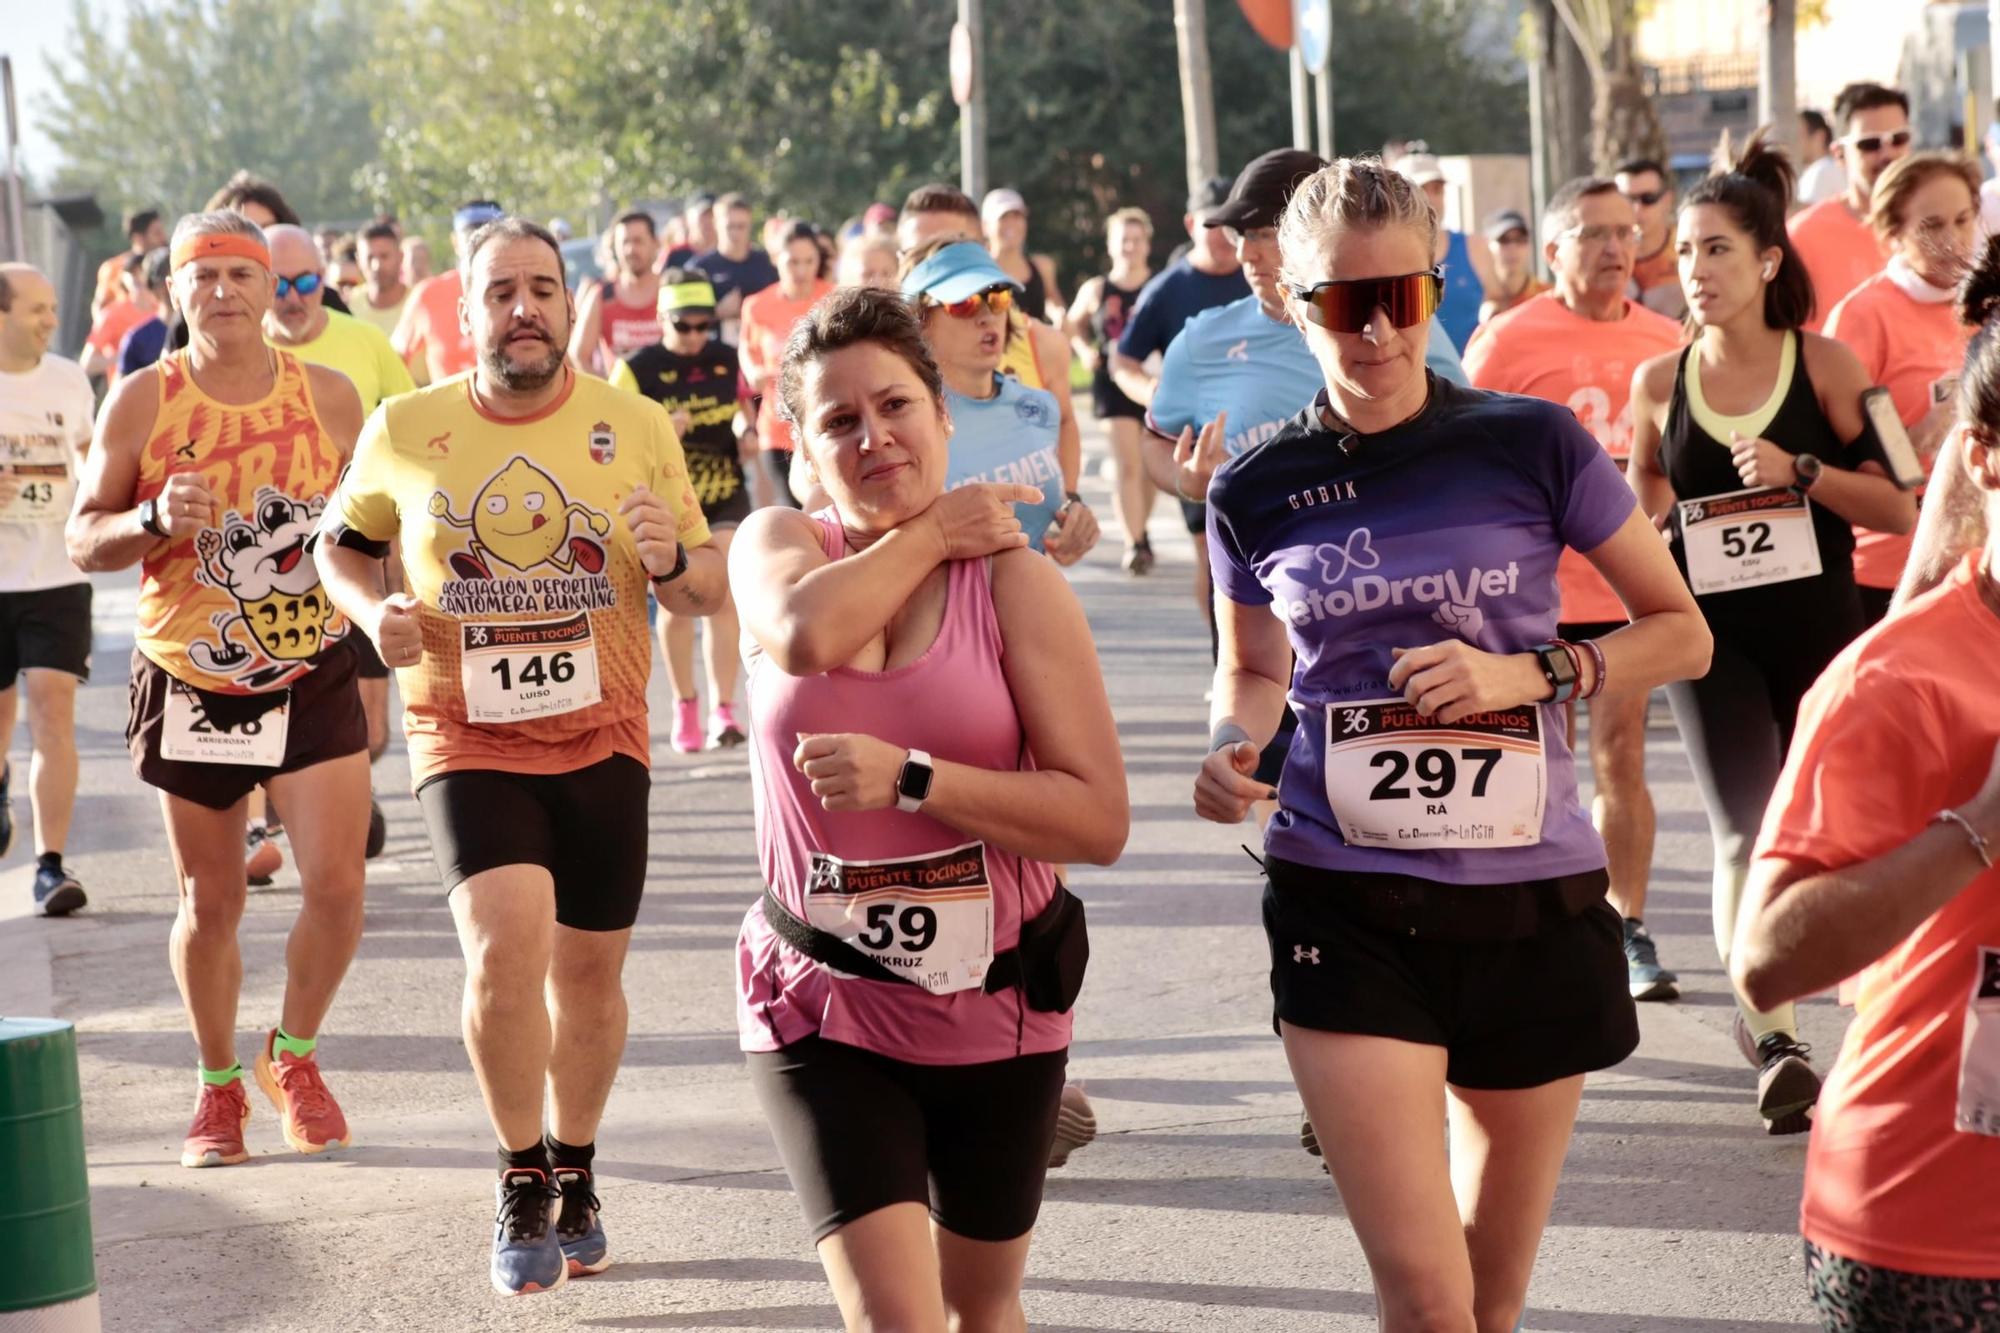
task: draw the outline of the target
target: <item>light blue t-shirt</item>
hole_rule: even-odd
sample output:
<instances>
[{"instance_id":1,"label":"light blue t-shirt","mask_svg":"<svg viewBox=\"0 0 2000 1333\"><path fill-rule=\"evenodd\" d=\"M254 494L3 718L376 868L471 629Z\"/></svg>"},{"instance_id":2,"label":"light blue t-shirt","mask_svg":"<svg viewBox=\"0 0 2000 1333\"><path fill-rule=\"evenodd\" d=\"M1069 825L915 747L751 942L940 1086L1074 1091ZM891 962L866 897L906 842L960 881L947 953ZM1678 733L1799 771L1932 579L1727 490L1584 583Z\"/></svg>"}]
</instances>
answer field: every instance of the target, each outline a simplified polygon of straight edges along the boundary
<instances>
[{"instance_id":1,"label":"light blue t-shirt","mask_svg":"<svg viewBox=\"0 0 2000 1333\"><path fill-rule=\"evenodd\" d=\"M1306 407L1324 384L1323 374L1296 326L1269 318L1254 295L1201 313L1190 319L1167 349L1148 416L1149 428L1171 439L1189 425L1199 428L1226 411L1225 449L1233 458L1269 438ZM1425 364L1440 377L1462 385L1467 381L1457 354L1440 324L1431 322Z\"/></svg>"},{"instance_id":2,"label":"light blue t-shirt","mask_svg":"<svg viewBox=\"0 0 2000 1333\"><path fill-rule=\"evenodd\" d=\"M1012 483L1038 487L1044 496L1039 504L1018 503L1015 508L1033 550L1042 551L1045 533L1066 501L1057 447L1060 421L1058 401L1048 392L1023 385L1010 377L996 375L997 391L990 399L973 399L946 387L945 400L955 430L950 440L946 488L978 482Z\"/></svg>"}]
</instances>

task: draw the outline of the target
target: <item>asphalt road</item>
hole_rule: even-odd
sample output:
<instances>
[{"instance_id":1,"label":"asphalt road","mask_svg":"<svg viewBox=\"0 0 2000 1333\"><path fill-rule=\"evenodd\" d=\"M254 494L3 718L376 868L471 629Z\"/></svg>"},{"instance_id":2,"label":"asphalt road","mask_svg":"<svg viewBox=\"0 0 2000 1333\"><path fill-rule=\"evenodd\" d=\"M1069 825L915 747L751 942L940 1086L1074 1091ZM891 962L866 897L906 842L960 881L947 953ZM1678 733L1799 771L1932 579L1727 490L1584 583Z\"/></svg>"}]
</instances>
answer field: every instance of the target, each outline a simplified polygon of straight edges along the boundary
<instances>
[{"instance_id":1,"label":"asphalt road","mask_svg":"<svg viewBox=\"0 0 2000 1333\"><path fill-rule=\"evenodd\" d=\"M131 774L122 739L133 575L101 580L96 678L81 696L81 802L70 858L93 898L88 913L67 922L25 920L29 850L18 844L0 874L0 934L0 1012L55 1012L79 1031L104 1325L132 1330L819 1329L839 1324L743 1072L732 1023L732 938L758 887L743 753L676 756L656 727L650 884L625 978L633 1012L629 1047L600 1141L599 1171L615 1267L555 1294L507 1303L487 1286L494 1150L457 1030L461 962L398 745L376 773L391 832L386 856L370 865L367 932L320 1049L359 1140L355 1149L311 1161L286 1152L269 1106L254 1091L249 1164L192 1172L175 1164L192 1103L194 1058L164 953L175 894L154 798ZM1238 831L1196 821L1188 796L1205 737L1206 646L1190 596L1187 540L1163 502L1152 535L1162 563L1148 579L1126 578L1111 539L1076 572L1120 723L1133 800L1133 836L1119 865L1074 875L1090 911L1094 953L1070 1064L1093 1098L1104 1136L1051 1176L1026 1286L1030 1324L1045 1330L1359 1330L1375 1327L1368 1271L1327 1176L1296 1147L1297 1103L1269 1017L1258 881ZM1656 703L1648 752L1662 820L1650 922L1686 993L1677 1005L1644 1005L1642 1049L1622 1067L1591 1079L1530 1297L1527 1327L1569 1333L1810 1330L1795 1222L1805 1140L1766 1138L1752 1108L1754 1079L1727 1035L1731 1006L1709 936L1707 831L1665 705ZM275 1017L297 882L289 873L252 897L244 924L243 1055ZM1818 1002L1805 1008L1806 1035L1829 1057L1839 1039L1841 1011ZM669 716L663 683L655 674L655 718ZM1089 491L1110 526L1102 484ZM12 749L25 774L26 731Z\"/></svg>"}]
</instances>

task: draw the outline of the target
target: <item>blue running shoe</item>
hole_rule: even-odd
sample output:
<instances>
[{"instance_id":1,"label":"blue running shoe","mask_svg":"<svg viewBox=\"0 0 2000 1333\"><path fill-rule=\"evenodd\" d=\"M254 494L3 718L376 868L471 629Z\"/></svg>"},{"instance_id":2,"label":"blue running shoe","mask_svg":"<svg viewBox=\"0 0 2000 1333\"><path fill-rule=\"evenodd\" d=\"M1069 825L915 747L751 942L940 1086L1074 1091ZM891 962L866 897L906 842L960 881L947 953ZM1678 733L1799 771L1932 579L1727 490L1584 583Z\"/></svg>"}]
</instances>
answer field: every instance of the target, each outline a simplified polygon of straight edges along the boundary
<instances>
[{"instance_id":1,"label":"blue running shoe","mask_svg":"<svg viewBox=\"0 0 2000 1333\"><path fill-rule=\"evenodd\" d=\"M33 888L36 913L46 917L66 917L88 904L87 897L79 881L65 869L58 866L42 865L37 868Z\"/></svg>"},{"instance_id":2,"label":"blue running shoe","mask_svg":"<svg viewBox=\"0 0 2000 1333\"><path fill-rule=\"evenodd\" d=\"M559 1196L544 1172L527 1167L505 1171L496 1187L497 1211L490 1272L494 1288L503 1295L516 1295L555 1289L568 1280L568 1267L554 1229Z\"/></svg>"},{"instance_id":3,"label":"blue running shoe","mask_svg":"<svg viewBox=\"0 0 2000 1333\"><path fill-rule=\"evenodd\" d=\"M578 1168L566 1167L555 1170L555 1176L562 1200L557 1225L557 1234L570 1277L580 1277L600 1273L610 1266L607 1242L600 1215L600 1203L594 1192L591 1172Z\"/></svg>"},{"instance_id":4,"label":"blue running shoe","mask_svg":"<svg viewBox=\"0 0 2000 1333\"><path fill-rule=\"evenodd\" d=\"M1661 966L1655 944L1642 921L1627 918L1623 920L1623 946L1628 966L1628 989L1635 1001L1666 1001L1678 998L1677 975Z\"/></svg>"}]
</instances>

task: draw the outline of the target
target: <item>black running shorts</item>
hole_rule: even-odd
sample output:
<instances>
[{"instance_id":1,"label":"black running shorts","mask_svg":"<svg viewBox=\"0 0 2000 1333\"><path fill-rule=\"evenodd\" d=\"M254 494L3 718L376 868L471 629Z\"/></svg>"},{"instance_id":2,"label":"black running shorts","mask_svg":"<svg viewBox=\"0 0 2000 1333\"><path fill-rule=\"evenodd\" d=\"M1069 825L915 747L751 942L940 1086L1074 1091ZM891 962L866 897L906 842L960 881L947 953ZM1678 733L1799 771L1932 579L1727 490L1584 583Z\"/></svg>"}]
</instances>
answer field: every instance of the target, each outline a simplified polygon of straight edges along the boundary
<instances>
[{"instance_id":1,"label":"black running shorts","mask_svg":"<svg viewBox=\"0 0 2000 1333\"><path fill-rule=\"evenodd\" d=\"M579 930L608 931L627 929L636 921L647 869L649 770L628 755L614 755L584 768L557 774L521 774L489 769L455 770L426 779L415 792L428 829L436 863L447 895L467 878L505 865L532 864L548 870L554 879L556 922Z\"/></svg>"},{"instance_id":2,"label":"black running shorts","mask_svg":"<svg viewBox=\"0 0 2000 1333\"><path fill-rule=\"evenodd\" d=\"M0 690L13 687L22 669L49 669L62 671L83 681L88 681L92 640L92 587L87 581L54 588L16 592L0 592Z\"/></svg>"},{"instance_id":3,"label":"black running shorts","mask_svg":"<svg viewBox=\"0 0 2000 1333\"><path fill-rule=\"evenodd\" d=\"M356 652L358 676L363 679L386 679L390 674L390 670L382 660L371 640L357 629L352 629L348 637Z\"/></svg>"},{"instance_id":4,"label":"black running shorts","mask_svg":"<svg viewBox=\"0 0 2000 1333\"><path fill-rule=\"evenodd\" d=\"M1066 1050L971 1065L922 1065L901 1061L813 1035L777 1051L746 1054L754 1088L815 1242L882 1207L905 1202L926 1204L938 1226L969 1239L993 1242L1014 1240L1032 1230L1039 1211L1066 1070Z\"/></svg>"},{"instance_id":5,"label":"black running shorts","mask_svg":"<svg viewBox=\"0 0 2000 1333\"><path fill-rule=\"evenodd\" d=\"M159 749L172 677L137 650L132 655L126 738L136 774L152 787L214 810L228 810L273 776L298 771L368 749L366 722L358 691L356 658L347 638L322 653L315 668L290 686L283 759L276 766L182 761L162 757ZM232 725L276 703L286 690L260 696L224 696L195 691L206 716Z\"/></svg>"},{"instance_id":6,"label":"black running shorts","mask_svg":"<svg viewBox=\"0 0 2000 1333\"><path fill-rule=\"evenodd\" d=\"M1447 1049L1447 1081L1468 1089L1519 1090L1619 1064L1636 1049L1639 1037L1635 1006L1629 994L1620 917L1602 896L1608 881L1603 873L1513 885L1451 886L1402 876L1341 873L1270 858L1263 909L1270 950L1275 1020L1307 1029L1383 1036Z\"/></svg>"}]
</instances>

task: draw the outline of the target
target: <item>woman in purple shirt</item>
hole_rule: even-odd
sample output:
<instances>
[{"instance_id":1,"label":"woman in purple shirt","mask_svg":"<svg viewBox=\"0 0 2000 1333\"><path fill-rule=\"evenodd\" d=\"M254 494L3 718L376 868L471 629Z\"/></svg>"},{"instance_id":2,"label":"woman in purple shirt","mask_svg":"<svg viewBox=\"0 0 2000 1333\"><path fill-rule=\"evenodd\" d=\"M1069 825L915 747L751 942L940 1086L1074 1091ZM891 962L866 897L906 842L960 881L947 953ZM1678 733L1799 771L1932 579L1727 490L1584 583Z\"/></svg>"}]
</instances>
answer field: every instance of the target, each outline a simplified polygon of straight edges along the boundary
<instances>
[{"instance_id":1,"label":"woman in purple shirt","mask_svg":"<svg viewBox=\"0 0 2000 1333\"><path fill-rule=\"evenodd\" d=\"M1110 863L1122 852L1130 821L1122 755L1086 620L1059 569L1027 546L1015 504L1041 499L1031 486L977 482L946 492L949 426L941 377L914 309L895 293L850 288L823 299L791 334L777 386L814 484L831 500L818 514L769 507L746 519L731 553L731 582L749 640L752 773L758 847L767 893L746 915L738 945L738 1024L752 1079L849 1328L1023 1328L1019 1292L1055 1129L1083 945L1081 911L1055 876L1062 862Z\"/></svg>"},{"instance_id":2,"label":"woman in purple shirt","mask_svg":"<svg viewBox=\"0 0 2000 1333\"><path fill-rule=\"evenodd\" d=\"M1537 400L1460 388L1426 372L1423 352L1442 286L1432 264L1436 219L1415 186L1372 159L1344 159L1307 179L1292 197L1278 230L1288 305L1324 375L1324 390L1290 425L1219 469L1209 493L1209 533L1221 644L1214 689L1212 747L1195 786L1197 812L1233 824L1260 798L1281 802L1266 831L1266 901L1276 1028L1376 1282L1384 1328L1511 1328L1520 1314L1587 1072L1621 1062L1638 1044L1617 915L1606 903L1605 850L1580 803L1560 705L1615 680L1640 689L1705 671L1710 636L1667 551L1608 458L1566 410ZM1626 604L1632 624L1590 645L1556 642L1556 562L1565 546L1586 553ZM1287 705L1299 723L1276 793L1252 774Z\"/></svg>"}]
</instances>

